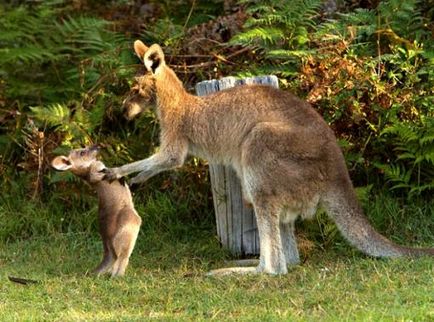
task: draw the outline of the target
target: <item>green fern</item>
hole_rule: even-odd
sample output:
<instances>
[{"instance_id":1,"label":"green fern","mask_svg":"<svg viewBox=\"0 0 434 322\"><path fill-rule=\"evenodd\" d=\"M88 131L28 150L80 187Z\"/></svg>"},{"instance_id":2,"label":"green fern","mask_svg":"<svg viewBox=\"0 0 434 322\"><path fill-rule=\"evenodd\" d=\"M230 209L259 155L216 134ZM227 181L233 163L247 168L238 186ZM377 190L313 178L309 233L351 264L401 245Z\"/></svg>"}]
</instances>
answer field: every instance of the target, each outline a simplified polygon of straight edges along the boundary
<instances>
[{"instance_id":1,"label":"green fern","mask_svg":"<svg viewBox=\"0 0 434 322\"><path fill-rule=\"evenodd\" d=\"M89 135L95 132L96 128L102 125L102 123L105 113L104 107L102 104L98 104L93 108L89 110L86 110L80 107L76 108L72 114L71 109L63 104L53 104L46 107L31 107L30 109L32 113L30 115L34 120L38 122L41 127L49 127L53 128L57 131L64 133L64 138L63 145L71 146L72 145L71 141L79 142L82 144L87 144L91 141Z\"/></svg>"},{"instance_id":2,"label":"green fern","mask_svg":"<svg viewBox=\"0 0 434 322\"><path fill-rule=\"evenodd\" d=\"M396 160L391 164L376 164L376 166L384 172L386 178L391 184L393 189L405 189L409 191L409 196L418 195L425 192L434 190L434 117L427 117L422 119L420 124L398 122L390 126L383 131L381 135L388 135L392 136L393 149L396 154Z\"/></svg>"},{"instance_id":3,"label":"green fern","mask_svg":"<svg viewBox=\"0 0 434 322\"><path fill-rule=\"evenodd\" d=\"M250 18L246 23L246 31L235 36L231 41L232 44L251 45L256 45L264 49L273 49L272 45L278 44L279 48L288 49L294 49L298 45L306 43L308 40L307 34L309 29L312 30L315 26L313 18L317 15L322 2L317 0L296 0L291 2L285 1L268 1L250 4L248 11L258 17L256 18Z\"/></svg>"},{"instance_id":4,"label":"green fern","mask_svg":"<svg viewBox=\"0 0 434 322\"><path fill-rule=\"evenodd\" d=\"M57 18L56 6L43 4L31 10L21 6L8 11L0 11L0 41L2 45L0 52L0 73L8 74L8 81L17 86L11 86L12 90L7 94L13 97L29 96L35 99L54 102L59 97L59 93L65 93L63 99L69 99L73 93L78 98L83 90L89 89L106 73L113 75L118 67L125 70L125 66L132 62L131 56L119 55L125 48L126 38L109 30L112 24L100 18L86 17L75 17ZM39 83L43 83L42 91L32 87Z\"/></svg>"},{"instance_id":5,"label":"green fern","mask_svg":"<svg viewBox=\"0 0 434 322\"><path fill-rule=\"evenodd\" d=\"M429 34L429 29L424 25L425 21L421 11L423 1L419 0L408 0L404 1L400 0L389 0L387 1L381 1L378 6L377 10L381 20L380 21L382 28L389 28L395 32L399 36L412 39L418 39L422 36Z\"/></svg>"},{"instance_id":6,"label":"green fern","mask_svg":"<svg viewBox=\"0 0 434 322\"><path fill-rule=\"evenodd\" d=\"M285 36L284 32L280 28L266 27L256 27L243 33L238 35L232 39L232 43L237 44L252 45L256 45L260 46L261 44L264 46L267 44L276 44L280 40L284 38Z\"/></svg>"},{"instance_id":7,"label":"green fern","mask_svg":"<svg viewBox=\"0 0 434 322\"><path fill-rule=\"evenodd\" d=\"M120 106L122 94L128 89L127 84L133 73L132 65L136 62L128 45L132 42L123 35L112 31L112 23L100 18L94 17L70 15L67 2L55 1L42 1L30 7L22 5L15 6L10 5L6 11L0 3L0 76L5 79L0 85L0 101L6 100L11 111L0 109L0 119L7 119L2 125L7 134L1 136L0 145L2 162L13 164L24 162L30 166L40 163L27 147L25 125L33 120L39 130L43 131L47 142L65 147L76 147L98 141L103 142L106 138L98 139L99 134L104 130L107 113ZM35 171L28 171L27 177L33 178ZM7 113L16 113L16 118L9 118ZM116 145L120 138L114 137L111 141ZM65 177L59 176L58 180L69 180ZM44 160L45 165L50 160Z\"/></svg>"},{"instance_id":8,"label":"green fern","mask_svg":"<svg viewBox=\"0 0 434 322\"><path fill-rule=\"evenodd\" d=\"M294 75L301 58L309 55L309 33L315 30L315 18L318 14L322 1L318 0L305 0L285 1L281 0L279 1L241 1L248 4L248 11L252 16L245 24L245 31L238 34L231 39L230 44L235 45L249 46L257 50L255 51L264 58L265 62L258 66L258 72L264 72L264 68L269 73L278 74L285 77Z\"/></svg>"},{"instance_id":9,"label":"green fern","mask_svg":"<svg viewBox=\"0 0 434 322\"><path fill-rule=\"evenodd\" d=\"M30 107L30 111L31 110L35 119L45 122L49 126L57 126L69 123L70 119L70 109L64 105L60 104L54 104L45 108L41 107Z\"/></svg>"}]
</instances>

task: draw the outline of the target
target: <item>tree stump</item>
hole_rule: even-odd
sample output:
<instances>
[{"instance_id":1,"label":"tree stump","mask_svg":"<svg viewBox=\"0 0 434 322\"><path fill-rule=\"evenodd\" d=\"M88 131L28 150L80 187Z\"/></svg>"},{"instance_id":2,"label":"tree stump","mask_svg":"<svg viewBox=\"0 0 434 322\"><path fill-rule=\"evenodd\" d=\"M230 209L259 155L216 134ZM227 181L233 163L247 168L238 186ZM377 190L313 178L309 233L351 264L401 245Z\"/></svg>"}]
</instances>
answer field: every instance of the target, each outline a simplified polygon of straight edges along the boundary
<instances>
[{"instance_id":1,"label":"tree stump","mask_svg":"<svg viewBox=\"0 0 434 322\"><path fill-rule=\"evenodd\" d=\"M230 250L234 255L257 255L260 251L259 236L255 217L253 209L244 203L241 189L241 185L235 171L230 167L217 164L209 164L213 200L217 225L217 231L221 244ZM238 79L234 77L226 77L219 80L212 80L200 82L196 86L196 91L197 95L202 96L215 92L236 86L247 84L263 84L272 86L278 89L278 80L276 76L273 75L269 76L261 76Z\"/></svg>"}]
</instances>

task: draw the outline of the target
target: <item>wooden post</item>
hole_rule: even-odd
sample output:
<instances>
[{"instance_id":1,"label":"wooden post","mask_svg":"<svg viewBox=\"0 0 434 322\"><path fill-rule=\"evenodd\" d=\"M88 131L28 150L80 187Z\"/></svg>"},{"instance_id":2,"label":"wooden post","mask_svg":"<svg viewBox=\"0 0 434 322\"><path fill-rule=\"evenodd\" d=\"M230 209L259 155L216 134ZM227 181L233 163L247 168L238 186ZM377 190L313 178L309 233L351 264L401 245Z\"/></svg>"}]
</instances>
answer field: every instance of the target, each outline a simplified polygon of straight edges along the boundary
<instances>
[{"instance_id":1,"label":"wooden post","mask_svg":"<svg viewBox=\"0 0 434 322\"><path fill-rule=\"evenodd\" d=\"M233 253L237 255L257 255L260 251L259 237L253 209L245 204L243 200L240 182L235 172L231 167L215 164L209 164L214 206L216 217L218 235L223 246L227 248ZM226 77L219 80L212 80L200 82L196 86L196 91L197 95L202 96L225 89L245 84L266 84L278 88L278 80L276 76L273 75L269 76L261 76L238 79L234 77Z\"/></svg>"}]
</instances>

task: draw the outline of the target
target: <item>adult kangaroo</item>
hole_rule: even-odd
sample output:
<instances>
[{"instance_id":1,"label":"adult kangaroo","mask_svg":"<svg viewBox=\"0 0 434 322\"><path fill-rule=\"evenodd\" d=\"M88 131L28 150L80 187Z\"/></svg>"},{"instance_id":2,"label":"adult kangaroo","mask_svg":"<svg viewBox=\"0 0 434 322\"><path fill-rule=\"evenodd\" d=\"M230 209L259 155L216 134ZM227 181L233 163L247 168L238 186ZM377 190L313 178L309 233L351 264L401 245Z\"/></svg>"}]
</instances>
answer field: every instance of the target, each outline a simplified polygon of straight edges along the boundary
<instances>
[{"instance_id":1,"label":"adult kangaroo","mask_svg":"<svg viewBox=\"0 0 434 322\"><path fill-rule=\"evenodd\" d=\"M364 253L376 257L388 257L434 255L434 250L403 247L393 243L375 231L364 215L357 200L342 153L332 131L323 119L308 103L285 91L262 85L248 85L236 87L200 97L189 94L175 74L166 64L161 47L157 44L148 47L138 40L134 44L135 53L143 61L147 71L143 76L137 78L137 83L126 102L135 107L135 115L139 106L144 107L152 99L156 99L156 111L160 124L160 148L158 152L146 159L106 170L107 180L114 180L135 172L141 172L130 181L136 183L143 182L160 172L182 166L188 154L233 167L241 182L244 198L253 205L257 222L260 240L260 261L257 267L230 268L215 271L215 273L242 273L251 272L277 274L287 274L287 265L300 263L294 233L294 222L297 217L307 218L314 215L319 205L323 206L348 241Z\"/></svg>"}]
</instances>

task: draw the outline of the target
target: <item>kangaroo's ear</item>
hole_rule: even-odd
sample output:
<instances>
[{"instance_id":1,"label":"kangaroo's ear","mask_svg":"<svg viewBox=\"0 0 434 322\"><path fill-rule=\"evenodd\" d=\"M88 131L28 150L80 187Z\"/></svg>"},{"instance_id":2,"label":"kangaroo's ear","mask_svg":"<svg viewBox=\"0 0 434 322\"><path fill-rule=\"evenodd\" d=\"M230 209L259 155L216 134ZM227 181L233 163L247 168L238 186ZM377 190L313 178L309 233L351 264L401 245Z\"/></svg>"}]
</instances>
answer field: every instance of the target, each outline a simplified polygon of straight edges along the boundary
<instances>
[{"instance_id":1,"label":"kangaroo's ear","mask_svg":"<svg viewBox=\"0 0 434 322\"><path fill-rule=\"evenodd\" d=\"M70 160L65 156L59 156L52 160L51 164L54 169L61 171L65 171L71 168L72 166L72 164Z\"/></svg>"},{"instance_id":2,"label":"kangaroo's ear","mask_svg":"<svg viewBox=\"0 0 434 322\"><path fill-rule=\"evenodd\" d=\"M158 74L161 69L165 64L164 54L161 48L158 44L152 44L146 52L144 56L144 64L147 70L152 72L154 74Z\"/></svg>"},{"instance_id":3,"label":"kangaroo's ear","mask_svg":"<svg viewBox=\"0 0 434 322\"><path fill-rule=\"evenodd\" d=\"M134 50L136 54L143 63L145 53L148 49L148 48L142 41L138 40L137 39L134 43Z\"/></svg>"}]
</instances>

